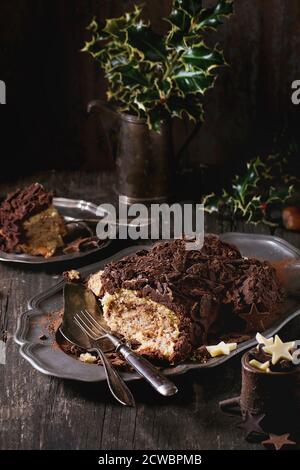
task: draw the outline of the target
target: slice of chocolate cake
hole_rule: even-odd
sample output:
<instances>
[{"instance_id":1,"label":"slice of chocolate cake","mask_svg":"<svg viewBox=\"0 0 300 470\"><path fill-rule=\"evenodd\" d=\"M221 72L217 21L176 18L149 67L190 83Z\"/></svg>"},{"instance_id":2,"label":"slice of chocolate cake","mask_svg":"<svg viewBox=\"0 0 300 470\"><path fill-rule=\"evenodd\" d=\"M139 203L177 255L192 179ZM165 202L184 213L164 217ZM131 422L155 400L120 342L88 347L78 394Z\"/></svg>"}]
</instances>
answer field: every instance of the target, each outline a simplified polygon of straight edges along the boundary
<instances>
[{"instance_id":1,"label":"slice of chocolate cake","mask_svg":"<svg viewBox=\"0 0 300 470\"><path fill-rule=\"evenodd\" d=\"M40 255L46 258L53 256L58 249L64 245L63 238L67 233L63 218L59 214L53 204L53 195L44 189L42 185L35 183L23 190L19 190L14 193L8 195L4 202L0 205L0 249L8 253L25 253L33 255Z\"/></svg>"},{"instance_id":2,"label":"slice of chocolate cake","mask_svg":"<svg viewBox=\"0 0 300 470\"><path fill-rule=\"evenodd\" d=\"M274 269L267 263L256 260L244 259L236 248L220 241L218 237L208 236L201 251L187 251L183 239L159 243L150 250L144 250L106 266L103 272L97 273L89 278L87 285L101 299L105 318L110 328L115 332L122 335L129 341L136 345L139 353L166 360L172 363L186 359L194 349L207 342L209 333L224 333L225 329L234 331L238 324L242 330L246 324L240 316L241 312L247 315L254 304L264 312L271 309L281 301L283 293Z\"/></svg>"}]
</instances>

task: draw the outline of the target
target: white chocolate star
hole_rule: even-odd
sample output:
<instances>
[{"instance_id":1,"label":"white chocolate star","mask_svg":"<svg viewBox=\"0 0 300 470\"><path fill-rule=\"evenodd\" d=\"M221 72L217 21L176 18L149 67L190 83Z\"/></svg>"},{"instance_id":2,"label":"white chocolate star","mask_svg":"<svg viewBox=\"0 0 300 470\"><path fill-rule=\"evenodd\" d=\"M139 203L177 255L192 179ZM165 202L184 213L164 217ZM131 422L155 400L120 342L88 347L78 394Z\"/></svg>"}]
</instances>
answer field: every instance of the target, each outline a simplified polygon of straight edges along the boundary
<instances>
[{"instance_id":1,"label":"white chocolate star","mask_svg":"<svg viewBox=\"0 0 300 470\"><path fill-rule=\"evenodd\" d=\"M277 336L276 334L275 339L273 344L264 346L263 349L266 353L268 353L272 355L272 360L271 360L273 365L277 364L281 359L285 359L291 361L294 359L289 351L295 347L295 342L288 342L286 343L282 342L278 335Z\"/></svg>"},{"instance_id":2,"label":"white chocolate star","mask_svg":"<svg viewBox=\"0 0 300 470\"><path fill-rule=\"evenodd\" d=\"M237 343L226 343L222 341L218 345L210 346L206 346L207 351L208 351L211 356L211 357L215 357L224 355L228 355L233 351L237 349Z\"/></svg>"},{"instance_id":3,"label":"white chocolate star","mask_svg":"<svg viewBox=\"0 0 300 470\"><path fill-rule=\"evenodd\" d=\"M258 369L265 372L270 372L269 365L270 367L270 362L268 361L264 363L262 363L256 360L257 359L251 359L253 360L249 361L249 364L257 369Z\"/></svg>"},{"instance_id":4,"label":"white chocolate star","mask_svg":"<svg viewBox=\"0 0 300 470\"><path fill-rule=\"evenodd\" d=\"M257 333L256 338L258 344L264 344L265 346L270 345L274 343L274 338L266 338L262 335L259 333Z\"/></svg>"}]
</instances>

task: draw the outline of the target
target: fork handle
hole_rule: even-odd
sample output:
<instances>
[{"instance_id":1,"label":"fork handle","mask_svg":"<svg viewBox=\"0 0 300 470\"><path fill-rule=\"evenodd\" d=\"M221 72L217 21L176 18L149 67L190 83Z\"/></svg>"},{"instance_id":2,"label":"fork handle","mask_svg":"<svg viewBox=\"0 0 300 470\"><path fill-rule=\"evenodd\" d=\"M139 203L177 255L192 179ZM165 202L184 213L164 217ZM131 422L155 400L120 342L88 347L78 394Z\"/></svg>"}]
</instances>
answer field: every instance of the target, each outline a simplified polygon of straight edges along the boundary
<instances>
[{"instance_id":1,"label":"fork handle","mask_svg":"<svg viewBox=\"0 0 300 470\"><path fill-rule=\"evenodd\" d=\"M103 351L99 348L93 348L90 352L95 351L100 357L103 365L107 380L108 385L110 390L112 394L118 402L126 406L135 407L135 401L132 394L127 386L124 381L116 370L115 370L106 357Z\"/></svg>"},{"instance_id":2,"label":"fork handle","mask_svg":"<svg viewBox=\"0 0 300 470\"><path fill-rule=\"evenodd\" d=\"M121 343L117 348L116 351L122 355L126 361L128 363L143 377L144 377L146 381L150 383L155 390L162 395L167 396L171 396L177 393L178 391L177 387L165 376L154 366L147 360L141 356L135 353L129 348L125 344Z\"/></svg>"}]
</instances>

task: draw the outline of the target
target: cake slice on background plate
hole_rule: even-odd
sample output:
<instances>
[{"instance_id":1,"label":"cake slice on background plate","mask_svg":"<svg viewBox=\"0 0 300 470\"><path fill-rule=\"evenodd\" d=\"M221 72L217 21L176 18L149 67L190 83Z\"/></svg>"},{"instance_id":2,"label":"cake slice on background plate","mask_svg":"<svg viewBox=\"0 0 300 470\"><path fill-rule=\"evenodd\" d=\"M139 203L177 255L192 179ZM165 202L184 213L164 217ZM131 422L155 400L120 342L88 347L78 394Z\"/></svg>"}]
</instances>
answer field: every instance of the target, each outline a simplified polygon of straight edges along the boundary
<instances>
[{"instance_id":1,"label":"cake slice on background plate","mask_svg":"<svg viewBox=\"0 0 300 470\"><path fill-rule=\"evenodd\" d=\"M63 217L59 214L53 203L53 194L47 191L43 186L38 183L34 183L26 188L9 194L0 207L0 249L5 252L10 253L24 253L32 255L38 255L48 258L54 255L58 249L64 246L63 238L67 233Z\"/></svg>"}]
</instances>

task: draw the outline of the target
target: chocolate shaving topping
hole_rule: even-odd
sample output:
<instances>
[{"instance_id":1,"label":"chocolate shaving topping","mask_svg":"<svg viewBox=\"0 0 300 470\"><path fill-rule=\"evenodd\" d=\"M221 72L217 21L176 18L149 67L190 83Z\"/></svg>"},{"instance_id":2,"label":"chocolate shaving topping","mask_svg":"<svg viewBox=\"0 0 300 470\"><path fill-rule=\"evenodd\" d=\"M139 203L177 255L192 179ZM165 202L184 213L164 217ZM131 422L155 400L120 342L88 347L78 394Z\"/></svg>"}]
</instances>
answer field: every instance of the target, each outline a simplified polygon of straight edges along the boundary
<instances>
[{"instance_id":1,"label":"chocolate shaving topping","mask_svg":"<svg viewBox=\"0 0 300 470\"><path fill-rule=\"evenodd\" d=\"M123 288L137 291L138 296L145 297L163 304L175 312L180 318L181 339L180 348L191 349L207 342L208 334L212 332L216 333L218 329L224 334L224 324L231 322L231 331L238 330L235 323L242 314L248 314L248 320L256 314L261 322L264 318L263 312L270 312L283 298L284 293L277 278L275 269L268 263L253 259L243 259L237 248L221 241L215 236L206 236L202 250L187 251L183 240L178 240L158 243L149 251L144 250L107 265L101 277L103 291L112 294L117 290ZM253 305L257 308L255 313Z\"/></svg>"}]
</instances>

